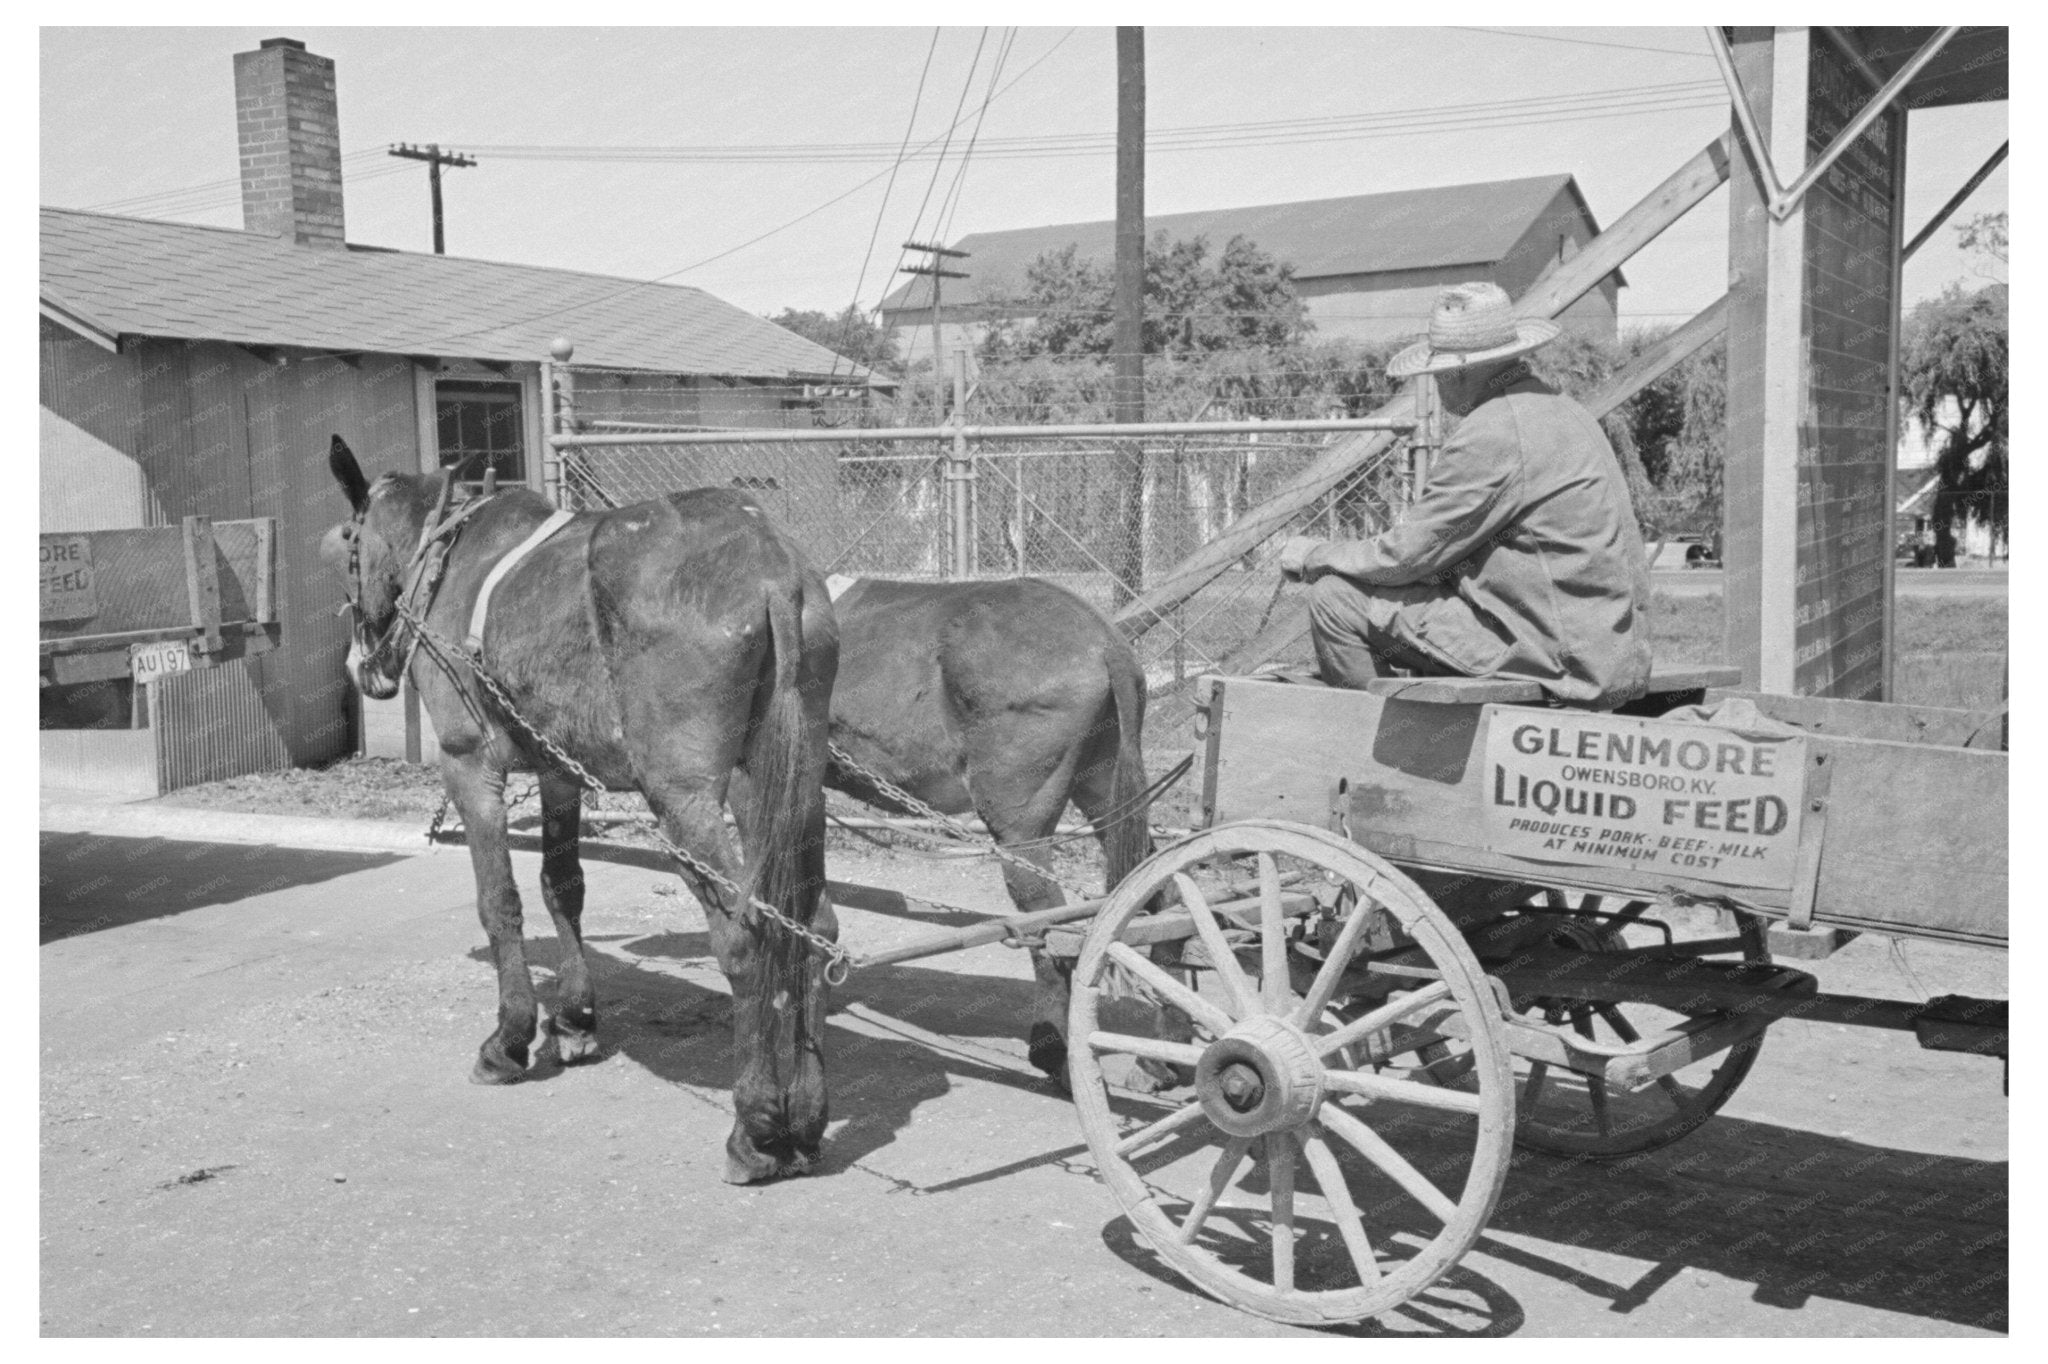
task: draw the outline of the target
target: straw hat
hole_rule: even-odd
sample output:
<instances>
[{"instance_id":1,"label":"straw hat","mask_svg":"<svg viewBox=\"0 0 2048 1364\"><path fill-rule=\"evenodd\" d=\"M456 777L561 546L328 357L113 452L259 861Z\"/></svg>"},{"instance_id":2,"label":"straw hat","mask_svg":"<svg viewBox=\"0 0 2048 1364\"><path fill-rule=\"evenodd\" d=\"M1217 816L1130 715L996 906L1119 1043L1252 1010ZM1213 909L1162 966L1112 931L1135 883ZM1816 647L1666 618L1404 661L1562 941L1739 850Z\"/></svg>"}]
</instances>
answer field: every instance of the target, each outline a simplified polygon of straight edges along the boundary
<instances>
[{"instance_id":1,"label":"straw hat","mask_svg":"<svg viewBox=\"0 0 2048 1364\"><path fill-rule=\"evenodd\" d=\"M1554 321L1515 317L1509 296L1495 284L1474 281L1440 290L1434 306L1427 339L1402 350L1388 363L1387 372L1394 379L1441 372L1527 353L1556 338L1560 329Z\"/></svg>"}]
</instances>

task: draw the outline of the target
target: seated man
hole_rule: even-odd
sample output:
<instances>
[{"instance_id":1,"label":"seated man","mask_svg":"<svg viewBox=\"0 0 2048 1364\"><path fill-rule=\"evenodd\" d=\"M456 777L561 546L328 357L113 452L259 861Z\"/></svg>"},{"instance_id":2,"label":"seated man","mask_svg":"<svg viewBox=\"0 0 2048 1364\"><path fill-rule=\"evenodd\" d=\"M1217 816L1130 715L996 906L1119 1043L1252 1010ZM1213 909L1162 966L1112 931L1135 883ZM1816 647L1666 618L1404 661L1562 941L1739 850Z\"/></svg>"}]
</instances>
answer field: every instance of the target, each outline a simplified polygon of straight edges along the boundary
<instances>
[{"instance_id":1,"label":"seated man","mask_svg":"<svg viewBox=\"0 0 2048 1364\"><path fill-rule=\"evenodd\" d=\"M1310 618L1321 678L1332 686L1357 687L1395 667L1423 675L1503 676L1535 680L1556 702L1607 709L1643 694L1652 664L1647 632L1650 589L1644 546L1618 459L1587 410L1534 377L1522 357L1559 334L1551 321L1515 319L1506 293L1489 283L1448 287L1437 298L1427 339L1394 356L1390 377L1435 374L1444 411L1463 419L1431 463L1422 494L1386 532L1366 541L1321 541L1295 536L1281 546L1281 572L1311 582Z\"/></svg>"}]
</instances>

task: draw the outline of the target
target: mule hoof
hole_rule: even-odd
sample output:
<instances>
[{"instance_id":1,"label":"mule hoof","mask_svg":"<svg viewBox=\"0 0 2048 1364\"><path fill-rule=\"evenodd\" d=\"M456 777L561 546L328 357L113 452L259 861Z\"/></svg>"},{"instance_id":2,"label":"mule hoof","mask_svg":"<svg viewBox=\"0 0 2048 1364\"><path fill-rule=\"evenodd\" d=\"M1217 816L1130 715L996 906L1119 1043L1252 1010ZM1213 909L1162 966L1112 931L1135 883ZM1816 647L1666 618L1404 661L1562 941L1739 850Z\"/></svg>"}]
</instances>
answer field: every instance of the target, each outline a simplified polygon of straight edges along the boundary
<instances>
[{"instance_id":1,"label":"mule hoof","mask_svg":"<svg viewBox=\"0 0 2048 1364\"><path fill-rule=\"evenodd\" d=\"M556 1034L555 1041L559 1058L564 1065L572 1065L599 1058L599 1045L596 1036L590 1033L561 1032Z\"/></svg>"},{"instance_id":2,"label":"mule hoof","mask_svg":"<svg viewBox=\"0 0 2048 1364\"><path fill-rule=\"evenodd\" d=\"M480 1054L470 1073L470 1083L482 1085L507 1085L519 1082L524 1076L524 1067L514 1065L508 1062L499 1062Z\"/></svg>"},{"instance_id":3,"label":"mule hoof","mask_svg":"<svg viewBox=\"0 0 2048 1364\"><path fill-rule=\"evenodd\" d=\"M567 1066L598 1058L599 1047L594 1028L577 1028L569 1026L559 1018L548 1019L544 1047L550 1049L561 1064Z\"/></svg>"},{"instance_id":4,"label":"mule hoof","mask_svg":"<svg viewBox=\"0 0 2048 1364\"><path fill-rule=\"evenodd\" d=\"M1190 1068L1141 1057L1132 1070L1125 1087L1140 1094L1154 1095L1191 1085L1193 1081L1193 1072Z\"/></svg>"},{"instance_id":5,"label":"mule hoof","mask_svg":"<svg viewBox=\"0 0 2048 1364\"><path fill-rule=\"evenodd\" d=\"M1033 1066L1055 1080L1065 1084L1067 1073L1067 1047L1063 1036L1054 1025L1044 1022L1032 1024L1028 1040L1028 1059Z\"/></svg>"}]
</instances>

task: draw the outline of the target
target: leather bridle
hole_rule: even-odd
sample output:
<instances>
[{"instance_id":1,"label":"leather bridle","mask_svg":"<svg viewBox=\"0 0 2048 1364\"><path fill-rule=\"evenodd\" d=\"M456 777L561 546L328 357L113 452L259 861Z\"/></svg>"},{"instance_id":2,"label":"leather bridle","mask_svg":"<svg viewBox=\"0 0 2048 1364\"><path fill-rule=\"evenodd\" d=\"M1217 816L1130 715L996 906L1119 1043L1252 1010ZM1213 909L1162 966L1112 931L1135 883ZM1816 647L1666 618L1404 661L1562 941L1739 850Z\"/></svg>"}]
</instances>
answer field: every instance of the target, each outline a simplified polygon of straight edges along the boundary
<instances>
[{"instance_id":1,"label":"leather bridle","mask_svg":"<svg viewBox=\"0 0 2048 1364\"><path fill-rule=\"evenodd\" d=\"M352 635L361 654L360 668L380 670L376 665L394 645L400 630L408 626L408 617L424 618L439 587L448 554L461 527L486 499L470 498L452 516L447 513L453 489L453 469L444 469L436 505L425 519L387 625L381 636L371 641L362 603L364 584L360 545L371 494L366 493L363 506L353 515L344 534L349 546L344 609L351 614ZM415 629L396 674L402 677L409 668L420 641Z\"/></svg>"}]
</instances>

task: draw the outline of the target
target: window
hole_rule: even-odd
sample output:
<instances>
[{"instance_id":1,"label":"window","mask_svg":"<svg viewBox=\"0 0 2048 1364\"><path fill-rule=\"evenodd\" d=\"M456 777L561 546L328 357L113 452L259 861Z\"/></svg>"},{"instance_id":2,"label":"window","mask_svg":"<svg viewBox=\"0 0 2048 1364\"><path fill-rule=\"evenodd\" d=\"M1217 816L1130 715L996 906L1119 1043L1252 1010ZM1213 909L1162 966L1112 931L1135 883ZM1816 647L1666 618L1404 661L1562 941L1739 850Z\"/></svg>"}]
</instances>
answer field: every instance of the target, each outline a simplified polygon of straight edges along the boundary
<instances>
[{"instance_id":1,"label":"window","mask_svg":"<svg viewBox=\"0 0 2048 1364\"><path fill-rule=\"evenodd\" d=\"M465 485L480 484L486 468L494 469L501 484L523 484L526 480L522 387L519 383L475 380L446 380L435 383L435 399L439 465L445 467L475 460L465 472Z\"/></svg>"}]
</instances>

